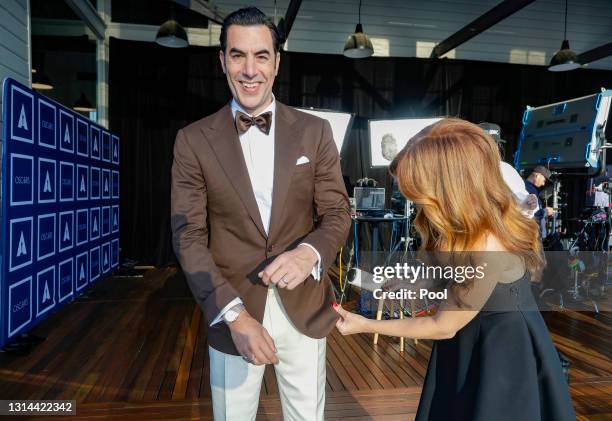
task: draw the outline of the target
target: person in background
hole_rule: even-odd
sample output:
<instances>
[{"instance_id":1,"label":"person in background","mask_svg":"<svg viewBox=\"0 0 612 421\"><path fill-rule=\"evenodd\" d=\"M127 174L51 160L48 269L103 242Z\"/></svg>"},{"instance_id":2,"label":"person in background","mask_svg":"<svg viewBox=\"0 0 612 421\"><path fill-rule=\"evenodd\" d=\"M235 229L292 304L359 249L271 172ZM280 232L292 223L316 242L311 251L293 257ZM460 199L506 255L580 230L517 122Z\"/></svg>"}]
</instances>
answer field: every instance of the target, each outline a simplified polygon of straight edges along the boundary
<instances>
[{"instance_id":1,"label":"person in background","mask_svg":"<svg viewBox=\"0 0 612 421\"><path fill-rule=\"evenodd\" d=\"M555 211L552 207L546 207L539 195L541 190L546 184L549 181L552 174L549 169L541 165L535 167L525 181L525 188L530 194L534 194L538 197L539 209L534 215L534 218L539 226L541 238L543 239L547 237L546 222L546 217L554 215Z\"/></svg>"},{"instance_id":2,"label":"person in background","mask_svg":"<svg viewBox=\"0 0 612 421\"><path fill-rule=\"evenodd\" d=\"M538 199L537 195L530 193L526 190L524 182L517 170L509 164L503 160L506 141L501 136L501 129L499 125L487 122L483 122L478 124L481 129L495 141L499 149L502 160L500 162L500 169L505 182L513 193L520 208L525 216L532 218L538 209Z\"/></svg>"},{"instance_id":3,"label":"person in background","mask_svg":"<svg viewBox=\"0 0 612 421\"><path fill-rule=\"evenodd\" d=\"M502 161L505 157L505 146L507 141L501 137L501 128L498 124L487 122L482 122L478 124L481 129L495 141L499 149L500 154Z\"/></svg>"},{"instance_id":4,"label":"person in background","mask_svg":"<svg viewBox=\"0 0 612 421\"><path fill-rule=\"evenodd\" d=\"M524 182L517 170L509 164L501 160L500 165L500 170L504 180L512 192L523 214L529 218L533 218L539 209L539 205L538 196L532 193L530 193L526 190Z\"/></svg>"}]
</instances>

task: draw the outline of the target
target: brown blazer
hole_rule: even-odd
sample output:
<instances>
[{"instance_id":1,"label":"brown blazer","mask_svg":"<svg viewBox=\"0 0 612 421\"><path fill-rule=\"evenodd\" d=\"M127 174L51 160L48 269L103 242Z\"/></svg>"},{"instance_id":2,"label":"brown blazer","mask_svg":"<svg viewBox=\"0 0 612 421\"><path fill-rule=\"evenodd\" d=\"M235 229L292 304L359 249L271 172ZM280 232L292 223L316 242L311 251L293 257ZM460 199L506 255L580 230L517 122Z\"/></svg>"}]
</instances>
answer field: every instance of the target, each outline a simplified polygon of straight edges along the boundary
<instances>
[{"instance_id":1,"label":"brown blazer","mask_svg":"<svg viewBox=\"0 0 612 421\"><path fill-rule=\"evenodd\" d=\"M268 237L264 231L229 104L214 114L189 125L178 132L175 144L172 173L171 212L174 250L197 302L203 310L210 323L233 298L240 297L251 315L261 323L263 317L268 289L256 275L278 255L297 246L301 242L307 242L316 248L321 255L323 275L318 283L310 276L294 290L279 289L281 300L291 320L299 331L313 338L324 338L334 326L337 316L331 307L333 296L327 270L346 239L350 225L349 203L340 170L339 157L330 126L327 121L283 105L277 101L275 114L274 179L271 219ZM209 345L222 352L238 355L227 326L222 322L209 328ZM305 155L310 162L296 167L296 160Z\"/></svg>"}]
</instances>

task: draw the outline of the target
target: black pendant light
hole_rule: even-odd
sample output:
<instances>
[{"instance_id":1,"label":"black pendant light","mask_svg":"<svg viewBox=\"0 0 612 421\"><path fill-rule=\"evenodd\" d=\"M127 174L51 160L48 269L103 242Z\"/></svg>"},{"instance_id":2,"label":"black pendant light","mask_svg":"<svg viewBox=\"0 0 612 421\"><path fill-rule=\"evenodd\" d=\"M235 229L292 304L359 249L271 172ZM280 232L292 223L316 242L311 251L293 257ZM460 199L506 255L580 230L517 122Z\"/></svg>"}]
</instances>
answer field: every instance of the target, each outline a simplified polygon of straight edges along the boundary
<instances>
[{"instance_id":1,"label":"black pendant light","mask_svg":"<svg viewBox=\"0 0 612 421\"><path fill-rule=\"evenodd\" d=\"M550 62L548 70L550 71L557 72L573 70L582 66L579 62L577 54L572 50L570 48L566 33L567 27L567 0L566 0L565 5L564 35L564 39L561 46L561 49L554 54Z\"/></svg>"},{"instance_id":2,"label":"black pendant light","mask_svg":"<svg viewBox=\"0 0 612 421\"><path fill-rule=\"evenodd\" d=\"M73 107L74 111L85 112L92 112L97 110L92 106L90 102L87 98L84 92L82 92L80 97L79 98L75 103Z\"/></svg>"},{"instance_id":3,"label":"black pendant light","mask_svg":"<svg viewBox=\"0 0 612 421\"><path fill-rule=\"evenodd\" d=\"M186 31L177 21L170 19L161 25L158 31L155 42L160 45L172 48L184 48L189 45Z\"/></svg>"},{"instance_id":4,"label":"black pendant light","mask_svg":"<svg viewBox=\"0 0 612 421\"><path fill-rule=\"evenodd\" d=\"M370 57L374 52L372 43L363 30L361 23L361 0L359 2L359 20L354 33L349 36L346 41L343 54L347 57L352 58L363 58Z\"/></svg>"},{"instance_id":5,"label":"black pendant light","mask_svg":"<svg viewBox=\"0 0 612 421\"><path fill-rule=\"evenodd\" d=\"M38 90L51 90L54 88L52 83L48 76L41 71L37 71L36 69L32 69L32 88Z\"/></svg>"}]
</instances>

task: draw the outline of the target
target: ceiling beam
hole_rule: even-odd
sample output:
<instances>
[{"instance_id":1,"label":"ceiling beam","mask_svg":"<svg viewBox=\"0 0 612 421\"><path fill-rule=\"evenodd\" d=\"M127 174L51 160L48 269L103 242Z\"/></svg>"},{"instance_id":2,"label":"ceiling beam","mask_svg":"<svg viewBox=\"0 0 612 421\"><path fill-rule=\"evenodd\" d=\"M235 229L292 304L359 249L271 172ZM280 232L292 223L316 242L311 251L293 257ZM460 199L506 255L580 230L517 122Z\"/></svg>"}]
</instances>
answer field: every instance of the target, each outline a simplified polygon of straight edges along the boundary
<instances>
[{"instance_id":1,"label":"ceiling beam","mask_svg":"<svg viewBox=\"0 0 612 421\"><path fill-rule=\"evenodd\" d=\"M436 45L432 51L430 58L438 58L486 30L492 26L536 0L504 0L496 6Z\"/></svg>"},{"instance_id":2,"label":"ceiling beam","mask_svg":"<svg viewBox=\"0 0 612 421\"><path fill-rule=\"evenodd\" d=\"M294 22L297 15L302 2L302 0L291 0L286 12L284 19L281 19L278 26L281 34L281 40L280 44L283 45L288 38Z\"/></svg>"},{"instance_id":3,"label":"ceiling beam","mask_svg":"<svg viewBox=\"0 0 612 421\"><path fill-rule=\"evenodd\" d=\"M65 0L66 4L74 11L99 40L104 40L107 25L92 4L87 0Z\"/></svg>"},{"instance_id":4,"label":"ceiling beam","mask_svg":"<svg viewBox=\"0 0 612 421\"><path fill-rule=\"evenodd\" d=\"M204 0L171 0L175 3L206 17L211 21L221 25L223 21L228 14L220 9L210 1Z\"/></svg>"},{"instance_id":5,"label":"ceiling beam","mask_svg":"<svg viewBox=\"0 0 612 421\"><path fill-rule=\"evenodd\" d=\"M578 62L582 64L587 64L612 55L612 42L605 44L592 49L582 53L578 55Z\"/></svg>"}]
</instances>

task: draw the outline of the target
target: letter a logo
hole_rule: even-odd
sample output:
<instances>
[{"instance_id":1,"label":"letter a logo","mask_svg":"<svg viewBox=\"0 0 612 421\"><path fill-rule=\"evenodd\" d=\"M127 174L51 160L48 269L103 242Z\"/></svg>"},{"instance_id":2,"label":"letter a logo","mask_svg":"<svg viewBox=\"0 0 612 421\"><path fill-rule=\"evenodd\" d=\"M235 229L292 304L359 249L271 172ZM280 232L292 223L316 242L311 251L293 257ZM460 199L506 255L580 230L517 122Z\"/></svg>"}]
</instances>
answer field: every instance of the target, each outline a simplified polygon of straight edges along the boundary
<instances>
[{"instance_id":1,"label":"letter a logo","mask_svg":"<svg viewBox=\"0 0 612 421\"><path fill-rule=\"evenodd\" d=\"M93 227L93 232L98 232L98 228L97 217L94 216Z\"/></svg>"},{"instance_id":2,"label":"letter a logo","mask_svg":"<svg viewBox=\"0 0 612 421\"><path fill-rule=\"evenodd\" d=\"M48 284L49 283L45 282L45 288L44 290L42 303L44 303L50 299L51 298L50 296Z\"/></svg>"},{"instance_id":3,"label":"letter a logo","mask_svg":"<svg viewBox=\"0 0 612 421\"><path fill-rule=\"evenodd\" d=\"M79 278L79 280L81 280L85 279L84 265L82 264L81 263Z\"/></svg>"},{"instance_id":4,"label":"letter a logo","mask_svg":"<svg viewBox=\"0 0 612 421\"><path fill-rule=\"evenodd\" d=\"M104 183L104 192L109 192L108 178L105 178Z\"/></svg>"},{"instance_id":5,"label":"letter a logo","mask_svg":"<svg viewBox=\"0 0 612 421\"><path fill-rule=\"evenodd\" d=\"M47 171L46 173L44 185L43 190L44 193L48 193L52 192L51 182L50 181L49 172Z\"/></svg>"},{"instance_id":6,"label":"letter a logo","mask_svg":"<svg viewBox=\"0 0 612 421\"><path fill-rule=\"evenodd\" d=\"M80 192L84 192L86 191L84 179L84 176L82 175L80 187Z\"/></svg>"},{"instance_id":7,"label":"letter a logo","mask_svg":"<svg viewBox=\"0 0 612 421\"><path fill-rule=\"evenodd\" d=\"M93 150L93 151L97 153L98 152L98 148L97 137L94 137Z\"/></svg>"},{"instance_id":8,"label":"letter a logo","mask_svg":"<svg viewBox=\"0 0 612 421\"><path fill-rule=\"evenodd\" d=\"M65 230L63 238L63 241L69 241L70 239L70 235L67 221L65 225Z\"/></svg>"},{"instance_id":9,"label":"letter a logo","mask_svg":"<svg viewBox=\"0 0 612 421\"><path fill-rule=\"evenodd\" d=\"M118 157L118 153L117 146L115 143L114 148L114 158L117 158Z\"/></svg>"},{"instance_id":10,"label":"letter a logo","mask_svg":"<svg viewBox=\"0 0 612 421\"><path fill-rule=\"evenodd\" d=\"M23 230L21 233L17 251L17 253L16 257L19 257L23 255L27 255L27 250L23 234Z\"/></svg>"},{"instance_id":11,"label":"letter a logo","mask_svg":"<svg viewBox=\"0 0 612 421\"><path fill-rule=\"evenodd\" d=\"M68 125L66 125L64 137L63 141L65 142L63 143L71 143L68 127Z\"/></svg>"},{"instance_id":12,"label":"letter a logo","mask_svg":"<svg viewBox=\"0 0 612 421\"><path fill-rule=\"evenodd\" d=\"M29 130L26 117L24 106L22 104L21 108L20 115L18 123L18 128L26 130Z\"/></svg>"},{"instance_id":13,"label":"letter a logo","mask_svg":"<svg viewBox=\"0 0 612 421\"><path fill-rule=\"evenodd\" d=\"M113 227L117 227L118 225L117 214L114 215L113 223Z\"/></svg>"},{"instance_id":14,"label":"letter a logo","mask_svg":"<svg viewBox=\"0 0 612 421\"><path fill-rule=\"evenodd\" d=\"M108 265L108 257L106 252L104 252L104 259L103 264L104 266Z\"/></svg>"}]
</instances>

